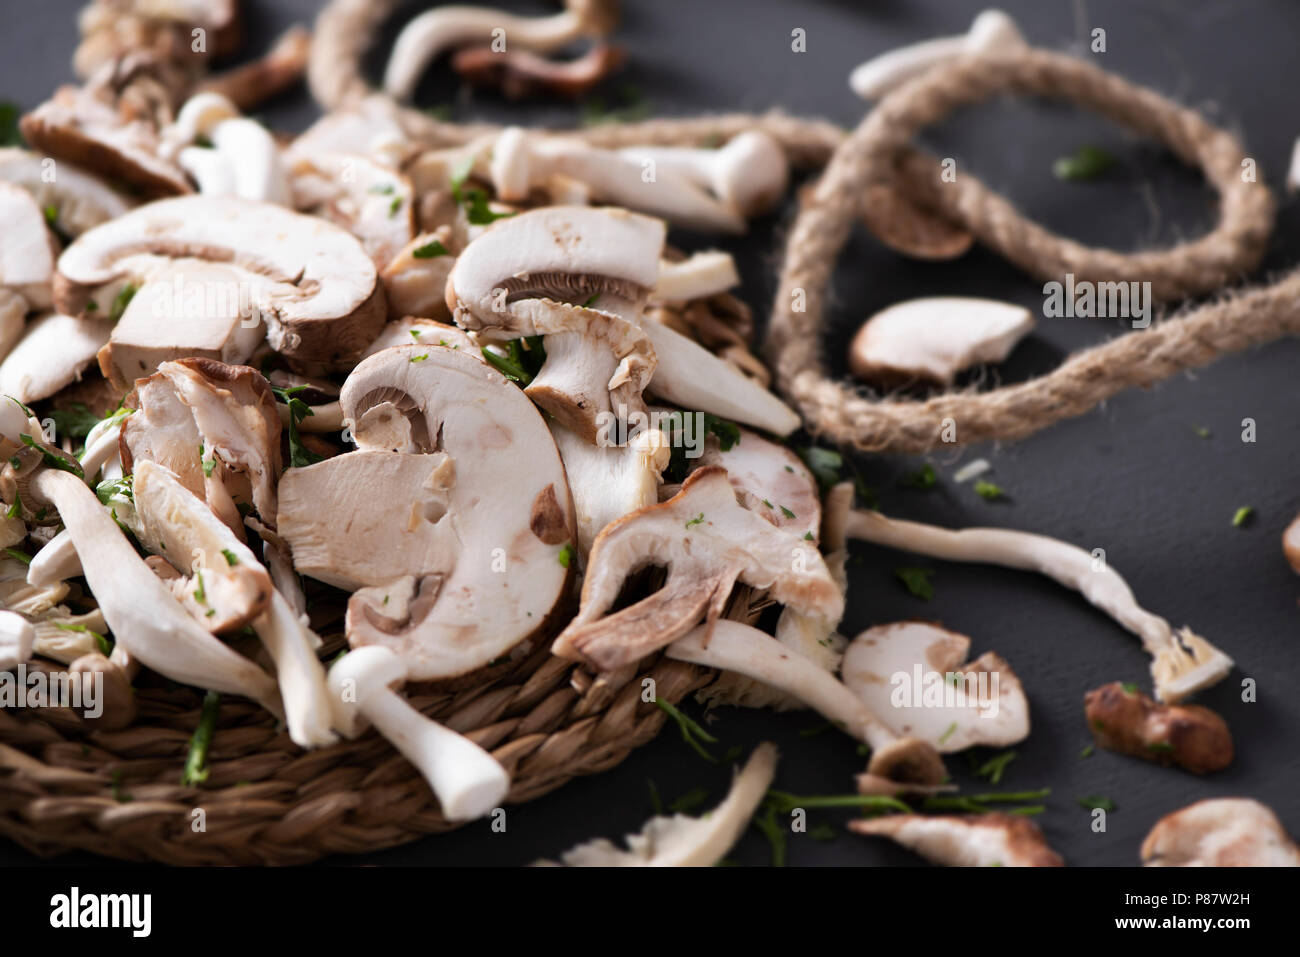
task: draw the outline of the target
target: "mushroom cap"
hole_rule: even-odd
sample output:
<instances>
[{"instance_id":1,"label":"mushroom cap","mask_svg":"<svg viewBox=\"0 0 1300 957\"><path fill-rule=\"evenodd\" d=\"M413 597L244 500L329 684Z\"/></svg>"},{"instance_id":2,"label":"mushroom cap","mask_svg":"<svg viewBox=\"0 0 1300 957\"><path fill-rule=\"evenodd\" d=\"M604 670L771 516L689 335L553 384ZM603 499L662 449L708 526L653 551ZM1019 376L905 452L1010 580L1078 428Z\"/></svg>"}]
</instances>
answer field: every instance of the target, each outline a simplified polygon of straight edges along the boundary
<instances>
[{"instance_id":1,"label":"mushroom cap","mask_svg":"<svg viewBox=\"0 0 1300 957\"><path fill-rule=\"evenodd\" d=\"M971 639L924 621L906 621L872 627L856 637L845 653L841 668L842 681L896 734L924 740L943 753L956 752L975 745L1006 746L1024 739L1029 733L1028 704L1019 680L1002 657L991 651L964 665ZM961 677L950 681L949 674Z\"/></svg>"},{"instance_id":2,"label":"mushroom cap","mask_svg":"<svg viewBox=\"0 0 1300 957\"><path fill-rule=\"evenodd\" d=\"M1028 309L1009 303L965 297L928 297L900 302L873 315L858 331L850 345L850 368L857 377L885 388L920 380L948 386L959 371L976 364L1003 361L1019 341L1034 328L1034 317Z\"/></svg>"},{"instance_id":3,"label":"mushroom cap","mask_svg":"<svg viewBox=\"0 0 1300 957\"><path fill-rule=\"evenodd\" d=\"M1200 801L1160 818L1141 845L1141 858L1144 866L1200 866L1223 867L1254 866L1300 866L1300 848L1293 842L1272 810L1256 800L1245 798L1221 798Z\"/></svg>"},{"instance_id":4,"label":"mushroom cap","mask_svg":"<svg viewBox=\"0 0 1300 957\"><path fill-rule=\"evenodd\" d=\"M339 400L359 450L308 467L288 470L280 485L279 531L292 548L297 568L305 574L360 588L349 601L347 629L353 647L384 644L402 657L413 680L456 677L496 659L545 625L563 591L570 571L560 561L561 547L573 540L573 511L561 461L542 417L519 389L479 359L449 348L411 344L384 350L361 362L346 381Z\"/></svg>"},{"instance_id":5,"label":"mushroom cap","mask_svg":"<svg viewBox=\"0 0 1300 957\"><path fill-rule=\"evenodd\" d=\"M188 196L147 204L81 235L59 258L54 295L61 311L79 316L99 288L126 280L138 283L175 272L178 259L201 259L221 263L240 274L266 324L271 346L290 359L328 363L355 361L378 332L386 318L383 294L375 266L357 239L337 225L271 204L231 197Z\"/></svg>"}]
</instances>

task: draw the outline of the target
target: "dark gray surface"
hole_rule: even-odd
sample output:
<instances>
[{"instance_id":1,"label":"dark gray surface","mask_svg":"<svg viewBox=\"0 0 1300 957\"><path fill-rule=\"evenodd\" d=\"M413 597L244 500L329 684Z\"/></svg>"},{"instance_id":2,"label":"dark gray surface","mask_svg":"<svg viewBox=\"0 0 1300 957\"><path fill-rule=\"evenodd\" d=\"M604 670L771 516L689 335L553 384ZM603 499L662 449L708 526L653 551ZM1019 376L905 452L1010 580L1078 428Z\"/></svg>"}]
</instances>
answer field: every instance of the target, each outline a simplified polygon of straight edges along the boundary
<instances>
[{"instance_id":1,"label":"dark gray surface","mask_svg":"<svg viewBox=\"0 0 1300 957\"><path fill-rule=\"evenodd\" d=\"M1136 640L1074 595L1025 573L939 564L934 600L922 604L900 588L890 571L911 559L867 547L858 551L844 633L911 615L934 618L973 637L975 653L994 648L1008 658L1027 686L1035 729L1003 781L1006 788L1053 788L1042 823L1050 841L1073 865L1132 865L1142 838L1158 817L1201 797L1244 795L1264 800L1299 834L1300 646L1297 641L1299 583L1282 560L1278 536L1300 503L1293 465L1300 440L1294 370L1300 346L1290 341L1228 359L1144 393L1124 394L1100 410L1012 446L982 448L935 457L942 487L928 494L889 487L916 463L881 457L863 463L886 512L950 525L995 524L1053 534L1090 548L1103 547L1147 608L1196 629L1237 658L1240 671L1200 699L1226 717L1236 738L1238 757L1230 770L1205 780L1107 753L1078 758L1089 738L1080 707L1084 691L1110 680L1147 681L1147 660ZM949 0L775 3L645 1L629 3L618 38L632 53L627 75L660 114L782 107L852 125L864 112L844 80L861 59L906 41L964 30L982 4ZM1290 2L1135 0L1073 4L1059 0L1008 0L1004 4L1036 44L1065 49L1079 43L1079 23L1109 32L1102 65L1200 108L1242 136L1269 182L1279 186L1297 129L1295 99L1300 7ZM1126 248L1160 245L1206 229L1214 208L1198 177L1147 145L1072 110L1013 104L974 109L935 131L932 144L1004 191L1049 227L1088 242ZM730 773L700 760L670 730L615 769L509 811L507 833L494 835L484 823L392 851L337 862L377 864L519 864L598 835L614 837L638 828L650 812L648 780L667 801L703 784L719 799ZM845 249L836 281L834 356L863 317L889 302L918 295L981 294L1042 307L1041 286L980 249L954 264L903 261L861 233ZM831 734L800 737L819 717L724 710L711 726L725 746L775 740L783 753L776 786L800 794L845 792L861 765L853 741ZM0 97L31 107L69 76L77 0L21 6L6 0L0 27ZM1005 382L1043 373L1068 351L1117 333L1108 321L1046 320L999 372ZM911 864L911 854L840 832L832 843L792 834L791 864ZM775 280L777 218L737 244L748 300L763 314ZM1118 153L1122 167L1103 183L1065 184L1052 179L1051 160L1091 142ZM263 50L282 27L314 14L315 2L252 3L250 48ZM481 95L455 104L456 117L486 116L532 123L576 118L576 109L508 106ZM988 456L1011 502L991 505L949 479L957 464ZM1284 204L1264 275L1297 262L1298 224L1294 204ZM314 113L300 94L269 106L262 114L271 124L300 129ZM1105 834L1093 834L1079 795L1106 795L1118 804ZM432 105L455 99L444 67L422 87L420 103ZM767 860L764 839L750 831L731 856L746 865ZM1258 703L1242 704L1238 684L1246 675L1259 681ZM1256 508L1255 523L1237 530L1230 519L1242 504ZM791 53L790 31L807 30L808 53ZM1238 440L1245 416L1259 424L1256 444ZM6 844L0 862L24 863L29 857ZM959 781L969 782L963 755L948 760ZM812 818L839 823L849 815L828 812Z\"/></svg>"}]
</instances>

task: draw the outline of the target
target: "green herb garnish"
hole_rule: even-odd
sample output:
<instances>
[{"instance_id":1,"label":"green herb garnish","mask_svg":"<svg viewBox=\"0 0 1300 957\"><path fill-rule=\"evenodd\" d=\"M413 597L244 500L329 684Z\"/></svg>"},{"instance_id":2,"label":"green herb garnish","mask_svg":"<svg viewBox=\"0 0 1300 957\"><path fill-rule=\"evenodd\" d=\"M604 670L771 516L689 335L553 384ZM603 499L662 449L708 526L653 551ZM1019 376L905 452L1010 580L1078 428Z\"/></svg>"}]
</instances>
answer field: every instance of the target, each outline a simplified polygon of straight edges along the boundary
<instances>
[{"instance_id":1,"label":"green herb garnish","mask_svg":"<svg viewBox=\"0 0 1300 957\"><path fill-rule=\"evenodd\" d=\"M182 786L191 787L203 783L208 777L207 754L215 729L215 725L219 710L219 696L216 692L208 691L204 699L199 724L190 740L181 780Z\"/></svg>"},{"instance_id":2,"label":"green herb garnish","mask_svg":"<svg viewBox=\"0 0 1300 957\"><path fill-rule=\"evenodd\" d=\"M704 513L700 512L696 517L689 520L685 523L685 527L689 529L704 522Z\"/></svg>"},{"instance_id":3,"label":"green herb garnish","mask_svg":"<svg viewBox=\"0 0 1300 957\"><path fill-rule=\"evenodd\" d=\"M1115 157L1107 151L1091 145L1085 145L1071 155L1057 159L1053 165L1053 173L1057 179L1068 181L1084 181L1095 180L1110 170L1116 163Z\"/></svg>"},{"instance_id":4,"label":"green herb garnish","mask_svg":"<svg viewBox=\"0 0 1300 957\"><path fill-rule=\"evenodd\" d=\"M1113 801L1108 798L1101 796L1084 796L1076 799L1078 804L1087 809L1093 810L1100 809L1108 812L1116 810L1117 807Z\"/></svg>"},{"instance_id":5,"label":"green herb garnish","mask_svg":"<svg viewBox=\"0 0 1300 957\"><path fill-rule=\"evenodd\" d=\"M1252 506L1243 506L1238 508L1234 514L1232 521L1232 525L1239 528L1248 524L1252 519L1255 511Z\"/></svg>"},{"instance_id":6,"label":"green herb garnish","mask_svg":"<svg viewBox=\"0 0 1300 957\"><path fill-rule=\"evenodd\" d=\"M138 290L138 286L132 282L128 282L117 294L110 308L109 319L114 322L119 321Z\"/></svg>"},{"instance_id":7,"label":"green herb garnish","mask_svg":"<svg viewBox=\"0 0 1300 957\"><path fill-rule=\"evenodd\" d=\"M656 697L654 703L677 724L683 739L688 746L708 762L717 764L718 760L705 748L701 742L712 744L718 743L718 739L710 734L695 721L664 699Z\"/></svg>"},{"instance_id":8,"label":"green herb garnish","mask_svg":"<svg viewBox=\"0 0 1300 957\"><path fill-rule=\"evenodd\" d=\"M914 597L927 601L933 597L934 589L931 579L934 573L933 569L911 566L905 566L894 569L894 574Z\"/></svg>"},{"instance_id":9,"label":"green herb garnish","mask_svg":"<svg viewBox=\"0 0 1300 957\"><path fill-rule=\"evenodd\" d=\"M305 385L289 388L272 387L272 391L278 401L285 403L288 407L289 419L288 435L290 451L290 467L304 467L322 461L323 457L307 448L301 441L299 425L306 417L314 416L313 409L296 396L307 387Z\"/></svg>"},{"instance_id":10,"label":"green herb garnish","mask_svg":"<svg viewBox=\"0 0 1300 957\"><path fill-rule=\"evenodd\" d=\"M573 555L573 547L571 543L565 543L558 553L557 558L560 565L566 569L570 567Z\"/></svg>"},{"instance_id":11,"label":"green herb garnish","mask_svg":"<svg viewBox=\"0 0 1300 957\"><path fill-rule=\"evenodd\" d=\"M1006 497L1005 491L999 486L993 483L983 480L976 480L974 487L974 491L978 495L986 500L992 501L1002 499Z\"/></svg>"},{"instance_id":12,"label":"green herb garnish","mask_svg":"<svg viewBox=\"0 0 1300 957\"><path fill-rule=\"evenodd\" d=\"M904 487L920 490L929 490L937 486L937 473L931 464L926 462L919 470L909 473L902 478L901 483Z\"/></svg>"},{"instance_id":13,"label":"green herb garnish","mask_svg":"<svg viewBox=\"0 0 1300 957\"><path fill-rule=\"evenodd\" d=\"M1000 783L1007 766L1012 761L1016 759L1017 755L1016 751L1007 751L988 760L976 772L977 776L988 779L990 783L995 785Z\"/></svg>"},{"instance_id":14,"label":"green herb garnish","mask_svg":"<svg viewBox=\"0 0 1300 957\"><path fill-rule=\"evenodd\" d=\"M429 259L449 255L449 251L445 247L439 240L435 239L412 250L411 254L414 259Z\"/></svg>"}]
</instances>

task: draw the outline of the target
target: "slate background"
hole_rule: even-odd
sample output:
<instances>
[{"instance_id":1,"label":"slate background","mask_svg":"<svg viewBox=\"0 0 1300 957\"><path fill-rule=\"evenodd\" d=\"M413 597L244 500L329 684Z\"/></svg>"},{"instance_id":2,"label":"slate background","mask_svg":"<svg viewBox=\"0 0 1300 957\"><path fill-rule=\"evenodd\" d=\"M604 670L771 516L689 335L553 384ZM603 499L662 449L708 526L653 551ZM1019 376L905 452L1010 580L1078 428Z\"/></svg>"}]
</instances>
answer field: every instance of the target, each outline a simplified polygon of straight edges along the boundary
<instances>
[{"instance_id":1,"label":"slate background","mask_svg":"<svg viewBox=\"0 0 1300 957\"><path fill-rule=\"evenodd\" d=\"M1005 788L1053 788L1042 822L1051 844L1074 865L1132 865L1146 830L1162 815L1200 798L1246 794L1272 805L1292 833L1299 834L1300 649L1296 637L1300 585L1281 558L1279 535L1300 504L1293 468L1300 438L1294 375L1300 344L1289 341L1237 356L1149 391L1122 395L1100 410L1014 445L960 450L935 456L941 486L928 494L896 487L917 462L883 456L862 463L887 513L950 525L994 524L1057 535L1088 548L1103 547L1146 607L1207 636L1237 658L1240 672L1202 697L1233 729L1239 755L1229 771L1204 780L1101 751L1084 761L1083 691L1113 679L1147 682L1147 659L1134 639L1073 594L1031 575L989 568L936 564L934 599L922 604L897 585L891 569L912 559L865 546L856 553L845 633L912 615L934 618L972 637L976 655L992 647L1008 658L1027 685L1035 728L1002 782ZM963 31L983 4L961 0L810 0L803 2L629 0L617 39L630 49L630 67L610 88L631 84L661 114L780 107L853 125L864 111L844 82L851 67L872 54L923 38ZM1102 65L1192 105L1241 135L1269 181L1279 188L1298 127L1295 97L1300 6L1282 0L1091 0L1003 0L1033 43L1078 51L1092 26L1108 30ZM1135 249L1201 233L1213 222L1212 197L1198 178L1155 147L1069 109L1014 103L973 108L933 131L929 143L1016 200L1036 220L1085 242ZM610 773L573 782L550 796L511 810L505 835L478 824L405 847L330 863L508 865L555 855L580 840L635 831L650 813L649 780L667 802L701 785L720 800L730 772L699 760L671 729ZM838 358L857 323L888 303L920 295L963 294L998 297L1041 309L1041 286L979 248L954 264L926 264L898 258L860 232L841 256L829 353ZM78 0L4 1L0 19L0 96L30 109L70 76ZM778 715L725 710L711 726L725 746L775 740L783 751L776 787L800 794L841 793L861 766L853 741L837 735L800 736L823 722L811 713ZM1045 320L997 374L1012 382L1049 370L1065 353L1118 333L1109 321ZM455 116L542 122L576 122L578 108L508 105L489 95L460 96L444 65L422 84L418 103L451 105ZM832 842L792 834L788 861L795 865L915 864L919 859L887 844L854 837L840 829ZM762 316L774 287L777 241L790 209L731 243L745 277L744 295ZM265 49L288 23L311 20L319 4L311 0L251 0L249 53ZM1117 154L1121 167L1101 182L1069 185L1052 178L1051 161L1089 143ZM1012 501L988 504L949 476L977 455L989 458ZM1261 279L1297 263L1300 228L1295 204L1285 201ZM316 113L304 93L269 103L260 115L274 126L300 130ZM1105 834L1093 834L1079 795L1105 795L1118 804ZM741 864L766 863L766 841L751 830L730 857ZM1252 525L1233 529L1230 518L1242 504L1257 509ZM1258 702L1240 702L1239 679L1258 680ZM0 864L28 864L30 856L5 843ZM807 54L791 53L790 32L807 30ZM1239 441L1244 417L1257 421L1257 443ZM969 783L964 757L948 760L959 782ZM811 818L839 825L849 814L829 811ZM543 12L545 4L507 2L507 8ZM61 862L95 864L88 855L70 855ZM688 248L709 240L675 237Z\"/></svg>"}]
</instances>

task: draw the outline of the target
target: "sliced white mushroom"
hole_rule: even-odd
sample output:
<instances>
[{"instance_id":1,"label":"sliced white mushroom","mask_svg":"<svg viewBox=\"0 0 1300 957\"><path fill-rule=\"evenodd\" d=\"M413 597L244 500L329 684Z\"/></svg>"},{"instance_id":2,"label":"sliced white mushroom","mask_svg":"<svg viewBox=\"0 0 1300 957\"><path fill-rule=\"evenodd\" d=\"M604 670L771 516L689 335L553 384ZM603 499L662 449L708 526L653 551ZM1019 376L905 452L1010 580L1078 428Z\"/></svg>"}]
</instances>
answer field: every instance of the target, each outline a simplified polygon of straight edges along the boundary
<instances>
[{"instance_id":1,"label":"sliced white mushroom","mask_svg":"<svg viewBox=\"0 0 1300 957\"><path fill-rule=\"evenodd\" d=\"M476 43L491 43L501 33L512 48L544 53L556 51L582 36L599 37L610 31L617 16L617 6L607 0L580 0L567 4L567 9L549 16L528 18L496 9L454 5L444 5L424 12L407 23L395 41L385 72L384 89L398 100L409 99L426 67L447 50Z\"/></svg>"},{"instance_id":2,"label":"sliced white mushroom","mask_svg":"<svg viewBox=\"0 0 1300 957\"><path fill-rule=\"evenodd\" d=\"M960 297L938 297L907 300L876 313L862 326L850 345L849 365L855 375L866 382L886 388L915 381L923 381L949 386L958 372L981 363L996 363L1005 360L1017 343L1034 328L1034 315L1023 306L991 300Z\"/></svg>"},{"instance_id":3,"label":"sliced white mushroom","mask_svg":"<svg viewBox=\"0 0 1300 957\"><path fill-rule=\"evenodd\" d=\"M967 867L1005 866L1010 867L1063 867L1063 859L1048 846L1040 828L1026 817L999 813L969 816L886 815L869 819L856 819L849 822L848 828L858 834L887 837L930 861L944 866Z\"/></svg>"},{"instance_id":4,"label":"sliced white mushroom","mask_svg":"<svg viewBox=\"0 0 1300 957\"><path fill-rule=\"evenodd\" d=\"M779 143L769 134L760 130L748 130L738 134L716 150L679 147L628 147L619 151L639 164L652 163L656 176L665 171L670 171L706 189L729 209L748 219L772 209L783 198L789 183L789 161Z\"/></svg>"},{"instance_id":5,"label":"sliced white mushroom","mask_svg":"<svg viewBox=\"0 0 1300 957\"><path fill-rule=\"evenodd\" d=\"M170 280L193 258L219 264L239 274L239 290L265 323L268 340L276 351L297 360L330 363L355 361L383 325L386 310L375 266L356 238L334 224L271 204L230 197L190 196L150 203L85 233L64 251L58 262L58 309L74 316L109 315L114 299L125 285Z\"/></svg>"},{"instance_id":6,"label":"sliced white mushroom","mask_svg":"<svg viewBox=\"0 0 1300 957\"><path fill-rule=\"evenodd\" d=\"M0 236L0 286L23 297L33 310L49 309L52 301L51 286L54 273L54 260L57 248L47 226L45 215L32 196L21 187L0 180L0 221L5 224Z\"/></svg>"},{"instance_id":7,"label":"sliced white mushroom","mask_svg":"<svg viewBox=\"0 0 1300 957\"><path fill-rule=\"evenodd\" d=\"M31 623L22 616L12 611L0 611L0 672L9 671L30 659L35 639L35 631Z\"/></svg>"},{"instance_id":8,"label":"sliced white mushroom","mask_svg":"<svg viewBox=\"0 0 1300 957\"><path fill-rule=\"evenodd\" d=\"M135 203L100 179L68 162L59 162L30 151L17 148L0 148L0 180L20 187L30 193L40 209L54 212L53 225L63 234L74 237L97 225L126 213Z\"/></svg>"},{"instance_id":9,"label":"sliced white mushroom","mask_svg":"<svg viewBox=\"0 0 1300 957\"><path fill-rule=\"evenodd\" d=\"M475 338L458 327L430 319L408 316L401 319L390 321L367 350L366 358L388 348L414 344L448 348L481 359L480 345Z\"/></svg>"},{"instance_id":10,"label":"sliced white mushroom","mask_svg":"<svg viewBox=\"0 0 1300 957\"><path fill-rule=\"evenodd\" d=\"M0 392L25 403L33 403L51 396L74 382L80 381L85 371L95 362L98 352L107 342L114 327L112 323L99 319L84 319L56 313L48 313L35 319L27 326L21 337L0 363Z\"/></svg>"},{"instance_id":11,"label":"sliced white mushroom","mask_svg":"<svg viewBox=\"0 0 1300 957\"><path fill-rule=\"evenodd\" d=\"M1289 836L1272 810L1258 801L1245 798L1219 798L1199 801L1161 818L1152 829L1140 847L1143 866L1156 867L1198 866L1215 867L1300 867L1300 848Z\"/></svg>"},{"instance_id":12,"label":"sliced white mushroom","mask_svg":"<svg viewBox=\"0 0 1300 957\"><path fill-rule=\"evenodd\" d=\"M717 437L711 437L697 461L699 467L715 466L724 468L741 504L772 524L811 542L817 542L822 522L821 498L815 478L799 456L785 446L770 441L749 430L741 429L735 442L724 452Z\"/></svg>"},{"instance_id":13,"label":"sliced white mushroom","mask_svg":"<svg viewBox=\"0 0 1300 957\"><path fill-rule=\"evenodd\" d=\"M733 259L729 253L718 251L705 251L693 255L679 262L662 262L658 279L652 296L657 300L672 303L678 303L703 298L724 292L740 284L740 279Z\"/></svg>"},{"instance_id":14,"label":"sliced white mushroom","mask_svg":"<svg viewBox=\"0 0 1300 957\"><path fill-rule=\"evenodd\" d=\"M162 131L163 155L176 158L179 165L196 180L200 194L214 196L234 196L287 206L291 198L288 175L277 143L269 131L256 121L242 117L236 107L226 97L214 92L201 92L189 98L181 107L173 124ZM210 146L194 146L206 138Z\"/></svg>"},{"instance_id":15,"label":"sliced white mushroom","mask_svg":"<svg viewBox=\"0 0 1300 957\"><path fill-rule=\"evenodd\" d=\"M640 832L626 837L627 851L604 839L598 839L576 846L561 855L561 864L573 867L641 866L652 867L705 867L717 865L745 831L774 778L778 753L775 745L766 742L759 745L736 776L724 801L699 818L680 814L650 818Z\"/></svg>"},{"instance_id":16,"label":"sliced white mushroom","mask_svg":"<svg viewBox=\"0 0 1300 957\"><path fill-rule=\"evenodd\" d=\"M385 289L390 319L412 316L443 320L449 316L445 293L448 277L455 262L451 226L443 226L432 232L420 233L390 259L381 274Z\"/></svg>"},{"instance_id":17,"label":"sliced white mushroom","mask_svg":"<svg viewBox=\"0 0 1300 957\"><path fill-rule=\"evenodd\" d=\"M993 651L967 663L971 639L927 622L907 621L873 627L856 636L844 654L841 670L842 682L874 711L897 735L916 737L929 743L942 753L952 753L975 746L1004 747L1027 738L1030 728L1028 704L1019 680L1005 660Z\"/></svg>"},{"instance_id":18,"label":"sliced white mushroom","mask_svg":"<svg viewBox=\"0 0 1300 957\"><path fill-rule=\"evenodd\" d=\"M915 738L895 734L876 713L832 675L797 652L788 649L755 627L731 620L720 620L710 626L701 626L665 648L668 657L744 675L790 695L817 711L847 734L873 748L867 772L888 780L933 785L942 783L947 776L937 751L930 744Z\"/></svg>"},{"instance_id":19,"label":"sliced white mushroom","mask_svg":"<svg viewBox=\"0 0 1300 957\"><path fill-rule=\"evenodd\" d=\"M359 449L304 468L290 469L280 481L278 527L301 573L356 592L348 604L348 637L353 646L384 644L401 654L413 680L453 677L474 670L503 655L542 627L562 594L569 573L560 557L574 536L572 508L560 458L540 413L515 386L480 360L453 349L412 345L386 349L360 363L345 383L340 403Z\"/></svg>"},{"instance_id":20,"label":"sliced white mushroom","mask_svg":"<svg viewBox=\"0 0 1300 957\"><path fill-rule=\"evenodd\" d=\"M358 238L378 269L387 267L411 241L415 233L415 195L408 177L392 166L352 152L297 154L290 168L293 204L296 209L315 214L340 225Z\"/></svg>"},{"instance_id":21,"label":"sliced white mushroom","mask_svg":"<svg viewBox=\"0 0 1300 957\"><path fill-rule=\"evenodd\" d=\"M1041 573L1074 590L1139 638L1152 659L1151 671L1158 700L1174 703L1223 679L1235 666L1231 658L1186 627L1174 630L1165 619L1141 609L1124 579L1108 564L1080 548L1046 536L1006 529L984 528L950 529L888 518L877 511L853 510L845 528L849 537L944 560L993 564Z\"/></svg>"},{"instance_id":22,"label":"sliced white mushroom","mask_svg":"<svg viewBox=\"0 0 1300 957\"><path fill-rule=\"evenodd\" d=\"M604 527L591 550L579 611L551 648L557 656L588 660L604 671L627 665L683 636L703 620L714 624L738 581L769 592L774 600L796 609L838 619L843 611L844 598L814 544L776 528L740 505L723 469L706 467L689 476L678 494L663 504L647 507ZM629 573L650 564L667 566L667 578L661 590L618 612L609 613Z\"/></svg>"},{"instance_id":23,"label":"sliced white mushroom","mask_svg":"<svg viewBox=\"0 0 1300 957\"><path fill-rule=\"evenodd\" d=\"M905 82L937 65L965 55L988 53L1009 53L1028 48L1026 41L1012 18L1001 10L989 9L980 13L973 21L967 34L958 36L937 38L902 47L877 56L856 67L850 75L849 86L862 99L879 99Z\"/></svg>"},{"instance_id":24,"label":"sliced white mushroom","mask_svg":"<svg viewBox=\"0 0 1300 957\"><path fill-rule=\"evenodd\" d=\"M467 738L422 715L391 688L408 680L409 674L403 656L383 646L368 646L349 651L331 667L328 679L336 710L335 723L343 734L356 737L365 718L419 770L439 800L444 816L451 821L467 821L485 816L504 801L510 786L510 774L487 752Z\"/></svg>"}]
</instances>

